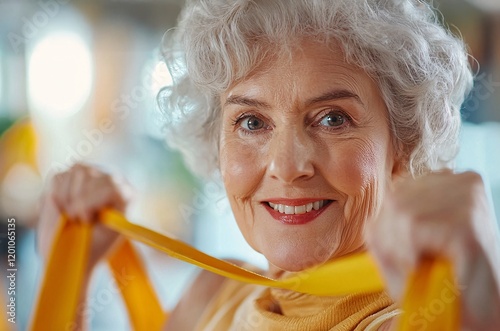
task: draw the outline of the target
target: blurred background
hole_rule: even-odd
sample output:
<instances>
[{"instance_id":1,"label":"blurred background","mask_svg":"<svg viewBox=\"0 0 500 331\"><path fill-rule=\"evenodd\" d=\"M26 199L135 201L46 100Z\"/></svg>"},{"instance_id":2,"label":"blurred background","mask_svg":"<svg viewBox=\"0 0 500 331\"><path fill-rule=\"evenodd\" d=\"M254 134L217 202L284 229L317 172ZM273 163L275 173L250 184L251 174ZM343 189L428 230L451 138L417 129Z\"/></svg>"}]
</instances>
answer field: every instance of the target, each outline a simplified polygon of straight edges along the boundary
<instances>
[{"instance_id":1,"label":"blurred background","mask_svg":"<svg viewBox=\"0 0 500 331\"><path fill-rule=\"evenodd\" d=\"M186 241L212 255L244 259L260 266L265 266L263 258L249 249L236 229L221 184L217 182L201 182L190 175L178 154L165 146L162 136L162 118L158 111L155 96L161 87L170 84L171 78L160 58L159 47L164 32L174 26L184 0L110 0L102 1L58 0L0 0L0 133L4 135L0 142L0 301L7 299L4 281L7 267L7 219L16 219L17 305L16 330L25 330L41 276L41 263L36 251L37 202L45 184L45 178L80 161L98 164L125 177L136 190L136 197L130 207L128 219ZM496 169L500 163L500 0L442 0L433 2L443 14L443 19L455 33L461 33L474 57L470 62L477 73L474 90L463 106L462 113L465 123L462 135L462 146L457 165L459 170L474 169L484 176L498 219L500 219L500 175ZM171 309L196 271L194 267L178 262L151 249L139 246L165 309ZM129 330L120 296L100 296L110 287L108 269L103 265L94 277L91 296L96 299L90 319L92 330Z\"/></svg>"}]
</instances>

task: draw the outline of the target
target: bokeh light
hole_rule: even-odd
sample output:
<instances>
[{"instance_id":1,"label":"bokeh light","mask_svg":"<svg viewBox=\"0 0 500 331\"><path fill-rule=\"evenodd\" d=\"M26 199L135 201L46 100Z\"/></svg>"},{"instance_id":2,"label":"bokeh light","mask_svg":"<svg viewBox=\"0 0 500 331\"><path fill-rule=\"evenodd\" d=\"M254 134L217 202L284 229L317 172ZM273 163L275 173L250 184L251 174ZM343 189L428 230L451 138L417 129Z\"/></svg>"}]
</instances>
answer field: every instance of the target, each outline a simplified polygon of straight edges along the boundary
<instances>
[{"instance_id":1,"label":"bokeh light","mask_svg":"<svg viewBox=\"0 0 500 331\"><path fill-rule=\"evenodd\" d=\"M67 117L81 110L91 93L93 76L93 70L92 59L89 47L83 39L75 33L59 32L45 37L36 44L29 55L28 72L28 101L31 110L55 117Z\"/></svg>"}]
</instances>

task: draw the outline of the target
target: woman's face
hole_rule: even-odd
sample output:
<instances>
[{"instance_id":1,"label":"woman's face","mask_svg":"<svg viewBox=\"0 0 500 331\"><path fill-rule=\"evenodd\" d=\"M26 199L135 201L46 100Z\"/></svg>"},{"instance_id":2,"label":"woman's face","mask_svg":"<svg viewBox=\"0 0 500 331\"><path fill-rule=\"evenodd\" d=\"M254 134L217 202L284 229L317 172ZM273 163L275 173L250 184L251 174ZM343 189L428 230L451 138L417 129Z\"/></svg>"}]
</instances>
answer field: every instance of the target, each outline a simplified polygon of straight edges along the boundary
<instances>
[{"instance_id":1,"label":"woman's face","mask_svg":"<svg viewBox=\"0 0 500 331\"><path fill-rule=\"evenodd\" d=\"M345 62L340 47L326 47L318 43L304 41L288 56L270 61L247 77L231 86L220 97L222 108L222 127L220 145L220 166L227 193L239 228L250 245L265 256L272 266L289 271L298 271L363 248L363 225L377 210L383 194L396 166L392 149L386 109L376 84L361 70Z\"/></svg>"}]
</instances>

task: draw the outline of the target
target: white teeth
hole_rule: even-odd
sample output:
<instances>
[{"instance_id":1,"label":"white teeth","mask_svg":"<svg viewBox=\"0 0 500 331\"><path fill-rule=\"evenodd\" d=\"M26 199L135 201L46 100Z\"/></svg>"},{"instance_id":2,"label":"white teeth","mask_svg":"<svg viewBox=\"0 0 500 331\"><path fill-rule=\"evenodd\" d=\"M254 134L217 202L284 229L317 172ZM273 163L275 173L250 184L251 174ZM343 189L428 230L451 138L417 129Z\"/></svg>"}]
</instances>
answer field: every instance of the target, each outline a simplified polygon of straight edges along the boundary
<instances>
[{"instance_id":1,"label":"white teeth","mask_svg":"<svg viewBox=\"0 0 500 331\"><path fill-rule=\"evenodd\" d=\"M297 206L291 206L280 204L276 204L269 202L269 206L274 209L274 210L284 214L303 214L309 212L313 210L318 210L322 208L325 204L327 202L324 200L320 200L322 201L317 201L313 203L309 203L305 205Z\"/></svg>"},{"instance_id":2,"label":"white teeth","mask_svg":"<svg viewBox=\"0 0 500 331\"><path fill-rule=\"evenodd\" d=\"M306 206L304 205L302 206L296 206L295 209L295 214L304 214L306 211Z\"/></svg>"},{"instance_id":3,"label":"white teeth","mask_svg":"<svg viewBox=\"0 0 500 331\"><path fill-rule=\"evenodd\" d=\"M286 206L285 204L285 214L294 214L295 210L295 207L293 206Z\"/></svg>"}]
</instances>

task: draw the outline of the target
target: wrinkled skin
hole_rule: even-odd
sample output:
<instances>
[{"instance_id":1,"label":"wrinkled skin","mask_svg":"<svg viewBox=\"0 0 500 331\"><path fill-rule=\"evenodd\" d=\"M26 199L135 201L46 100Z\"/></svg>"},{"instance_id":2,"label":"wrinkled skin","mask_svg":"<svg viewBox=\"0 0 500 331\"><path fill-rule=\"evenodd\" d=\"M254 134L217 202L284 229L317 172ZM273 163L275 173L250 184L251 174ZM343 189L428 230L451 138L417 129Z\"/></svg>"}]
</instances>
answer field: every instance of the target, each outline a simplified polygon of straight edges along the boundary
<instances>
[{"instance_id":1,"label":"wrinkled skin","mask_svg":"<svg viewBox=\"0 0 500 331\"><path fill-rule=\"evenodd\" d=\"M329 49L310 42L304 42L290 57L279 58L270 62L243 80L234 84L221 97L222 110L222 132L220 142L220 166L229 199L238 224L245 238L254 249L264 254L272 266L278 270L297 271L361 249L364 245L363 230L365 221L376 213L387 186L400 167L394 156L385 106L377 86L363 71L345 62L340 48ZM295 227L275 221L262 205L271 198L335 200L315 221ZM258 130L248 130L248 122L257 121L263 127ZM334 123L327 116L338 116L340 120Z\"/></svg>"}]
</instances>

